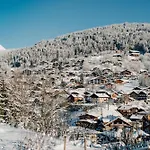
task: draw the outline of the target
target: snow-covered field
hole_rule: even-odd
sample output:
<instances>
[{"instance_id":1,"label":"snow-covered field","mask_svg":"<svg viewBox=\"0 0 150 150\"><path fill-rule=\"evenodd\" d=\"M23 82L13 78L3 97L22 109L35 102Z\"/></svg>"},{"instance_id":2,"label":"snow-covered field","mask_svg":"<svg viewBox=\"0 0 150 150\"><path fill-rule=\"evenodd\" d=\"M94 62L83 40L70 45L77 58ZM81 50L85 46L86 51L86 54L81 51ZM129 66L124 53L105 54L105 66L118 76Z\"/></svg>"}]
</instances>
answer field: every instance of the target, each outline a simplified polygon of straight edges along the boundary
<instances>
[{"instance_id":1,"label":"snow-covered field","mask_svg":"<svg viewBox=\"0 0 150 150\"><path fill-rule=\"evenodd\" d=\"M35 141L35 137L36 138L35 134L30 131L22 129L17 129L5 124L0 123L0 150L26 150L22 147L21 149L18 145L24 141L25 143L29 144L30 144L31 141L30 140L34 141L36 142L34 144L39 143L36 145L41 145L38 147L39 146L32 146L33 150L64 150L64 144L62 140L58 141L57 139L57 141L53 139L49 138L49 142L50 141L52 142L46 143L48 142L47 137L45 138L44 139L45 146L39 147L44 143L41 143L41 139L40 139L37 141ZM83 142L79 141L77 144L77 141L75 146L74 143L68 142L68 140L67 139L66 150L82 150L84 149L84 145ZM87 150L95 150L95 148L87 148ZM54 145L52 145L54 141L55 141ZM33 143L31 144L32 145L33 145ZM23 145L25 144L20 144ZM32 149L27 149L30 150ZM27 142L28 139L28 143Z\"/></svg>"},{"instance_id":2,"label":"snow-covered field","mask_svg":"<svg viewBox=\"0 0 150 150\"><path fill-rule=\"evenodd\" d=\"M10 125L2 124L1 122L0 127L0 150L14 150L12 149L16 150L17 148L18 143L22 141L20 140L24 140L26 136L30 134L30 132L22 129L18 129L8 126Z\"/></svg>"},{"instance_id":3,"label":"snow-covered field","mask_svg":"<svg viewBox=\"0 0 150 150\"><path fill-rule=\"evenodd\" d=\"M59 144L60 144L60 141L57 141L51 138L40 134L34 133L30 131L22 129L12 127L8 125L0 123L0 150L53 150L53 147L55 147L56 143ZM27 147L29 148L24 148Z\"/></svg>"},{"instance_id":4,"label":"snow-covered field","mask_svg":"<svg viewBox=\"0 0 150 150\"><path fill-rule=\"evenodd\" d=\"M62 140L58 141L58 140L51 139L50 137L44 137L44 138L40 136L39 135L37 139L37 134L34 133L30 131L22 129L12 127L8 125L1 123L0 124L0 150L25 150L23 147L25 145L20 143L24 142L27 146L29 143L29 149L27 150L31 150L30 147L32 147L32 150L64 150L64 144ZM67 150L82 150L84 149L83 144L75 146L72 143L68 142L67 143ZM95 150L90 148L89 148L86 150ZM21 149L18 145L22 145L22 147Z\"/></svg>"}]
</instances>

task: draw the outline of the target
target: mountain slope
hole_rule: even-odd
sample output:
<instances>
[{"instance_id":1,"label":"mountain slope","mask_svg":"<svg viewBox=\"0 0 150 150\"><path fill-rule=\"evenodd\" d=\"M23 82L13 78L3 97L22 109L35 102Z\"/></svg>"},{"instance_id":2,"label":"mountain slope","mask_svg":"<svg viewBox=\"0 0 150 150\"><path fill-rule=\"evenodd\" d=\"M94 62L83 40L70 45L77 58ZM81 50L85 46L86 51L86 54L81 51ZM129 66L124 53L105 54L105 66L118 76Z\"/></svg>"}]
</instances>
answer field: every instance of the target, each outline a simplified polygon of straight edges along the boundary
<instances>
[{"instance_id":1,"label":"mountain slope","mask_svg":"<svg viewBox=\"0 0 150 150\"><path fill-rule=\"evenodd\" d=\"M10 52L7 58L7 62L8 62L10 66L14 60L14 59L18 61L26 67L35 66L39 65L42 61L49 61L47 62L59 60L60 62L66 60L68 59L66 58L71 58L79 56L83 56L88 57L86 56L96 55L104 51L111 51L122 50L127 51L130 49L135 49L141 51L141 53L149 52L150 50L150 24L142 23L144 24L134 23L125 23L123 24L119 24L102 27L99 27L77 32L72 33L58 37L53 40L45 40L38 43L33 46L28 48L24 48L14 51ZM16 58L13 57L18 57Z\"/></svg>"},{"instance_id":2,"label":"mountain slope","mask_svg":"<svg viewBox=\"0 0 150 150\"><path fill-rule=\"evenodd\" d=\"M15 126L22 126L25 128L36 130L36 131L51 132L51 128L55 127L60 132L61 130L60 121L65 122L65 116L63 121L58 117L64 116L65 112L59 112L62 106L67 107L66 98L68 94L64 89L70 87L76 87L69 83L73 81L79 87L83 85L91 78L101 75L108 76L109 80L112 80L112 73L118 74L125 69L130 70L136 75L135 80L138 80L138 76L141 68L142 69L150 72L150 54L141 55L136 58L136 62L131 60L128 51L132 49L138 50L142 54L150 51L150 24L127 24L112 25L110 26L90 29L83 31L72 33L58 37L53 40L42 41L31 47L14 50L4 54L0 58L1 63L0 66L0 88L1 94L0 98L1 116L5 122ZM122 51L120 59L116 57L116 51ZM149 78L147 78L148 82L142 77L141 80L142 84L147 82L150 86ZM105 74L104 69L110 70L110 74Z\"/></svg>"}]
</instances>

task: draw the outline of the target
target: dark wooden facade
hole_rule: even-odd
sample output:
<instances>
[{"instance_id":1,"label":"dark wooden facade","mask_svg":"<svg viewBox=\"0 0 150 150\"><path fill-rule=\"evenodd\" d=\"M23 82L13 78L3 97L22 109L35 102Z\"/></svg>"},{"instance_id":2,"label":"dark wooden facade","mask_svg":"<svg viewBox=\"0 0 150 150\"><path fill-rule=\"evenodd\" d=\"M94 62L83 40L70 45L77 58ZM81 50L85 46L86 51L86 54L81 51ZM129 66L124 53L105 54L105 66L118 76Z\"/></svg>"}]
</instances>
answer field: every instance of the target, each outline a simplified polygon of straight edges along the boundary
<instances>
[{"instance_id":1,"label":"dark wooden facade","mask_svg":"<svg viewBox=\"0 0 150 150\"><path fill-rule=\"evenodd\" d=\"M145 92L141 91L133 91L129 94L130 96L131 97L137 100L147 100L147 94Z\"/></svg>"}]
</instances>

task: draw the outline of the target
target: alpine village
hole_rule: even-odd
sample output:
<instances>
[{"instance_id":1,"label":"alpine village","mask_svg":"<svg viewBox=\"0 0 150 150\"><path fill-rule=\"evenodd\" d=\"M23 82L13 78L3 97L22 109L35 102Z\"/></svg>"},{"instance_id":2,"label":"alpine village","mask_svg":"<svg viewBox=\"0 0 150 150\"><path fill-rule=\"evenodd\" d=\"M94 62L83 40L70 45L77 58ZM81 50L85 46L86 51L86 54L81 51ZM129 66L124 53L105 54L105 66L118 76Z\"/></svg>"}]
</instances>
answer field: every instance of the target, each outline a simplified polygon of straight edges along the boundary
<instances>
[{"instance_id":1,"label":"alpine village","mask_svg":"<svg viewBox=\"0 0 150 150\"><path fill-rule=\"evenodd\" d=\"M43 40L31 47L9 50L0 50L0 122L5 123L16 128L21 128L41 134L48 135L54 139L62 140L64 146L63 150L71 150L66 148L68 144L75 146L75 149L90 150L148 150L150 146L150 24L127 23L117 24L107 26L94 28L78 32L68 34L58 37L53 40ZM55 144L48 149L55 149ZM24 149L28 149L26 144L24 144Z\"/></svg>"}]
</instances>

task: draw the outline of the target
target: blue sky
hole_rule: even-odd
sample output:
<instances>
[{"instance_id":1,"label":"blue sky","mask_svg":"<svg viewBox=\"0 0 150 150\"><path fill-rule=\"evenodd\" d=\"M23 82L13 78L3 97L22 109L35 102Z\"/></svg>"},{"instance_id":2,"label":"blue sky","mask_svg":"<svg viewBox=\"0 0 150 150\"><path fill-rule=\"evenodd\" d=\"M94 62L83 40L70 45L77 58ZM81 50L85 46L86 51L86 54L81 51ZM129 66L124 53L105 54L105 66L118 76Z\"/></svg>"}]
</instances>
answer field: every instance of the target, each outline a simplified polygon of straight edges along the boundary
<instances>
[{"instance_id":1,"label":"blue sky","mask_svg":"<svg viewBox=\"0 0 150 150\"><path fill-rule=\"evenodd\" d=\"M76 31L90 28L94 27L126 22L146 22L150 23L150 0L0 0L0 44L7 48L17 48L22 47L31 46L43 39L49 39L54 38L60 35Z\"/></svg>"}]
</instances>

